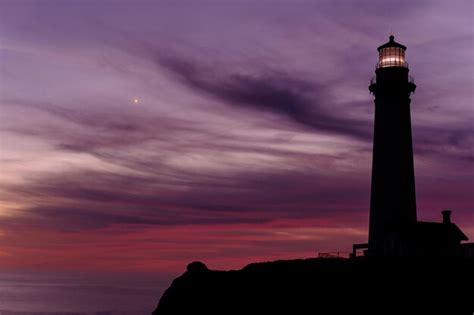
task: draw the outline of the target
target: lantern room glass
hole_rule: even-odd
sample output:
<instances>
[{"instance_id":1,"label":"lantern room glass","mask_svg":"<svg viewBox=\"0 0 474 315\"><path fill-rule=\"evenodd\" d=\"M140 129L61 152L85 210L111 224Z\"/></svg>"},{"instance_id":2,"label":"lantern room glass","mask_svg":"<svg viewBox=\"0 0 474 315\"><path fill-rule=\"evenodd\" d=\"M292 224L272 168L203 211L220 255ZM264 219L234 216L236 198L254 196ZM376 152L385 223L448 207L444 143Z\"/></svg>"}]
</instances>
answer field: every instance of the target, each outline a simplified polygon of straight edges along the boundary
<instances>
[{"instance_id":1,"label":"lantern room glass","mask_svg":"<svg viewBox=\"0 0 474 315\"><path fill-rule=\"evenodd\" d=\"M407 69L408 65L405 60L405 52L403 48L397 47L386 47L388 48L384 48L379 51L379 61L377 65L377 68L391 67L403 67Z\"/></svg>"}]
</instances>

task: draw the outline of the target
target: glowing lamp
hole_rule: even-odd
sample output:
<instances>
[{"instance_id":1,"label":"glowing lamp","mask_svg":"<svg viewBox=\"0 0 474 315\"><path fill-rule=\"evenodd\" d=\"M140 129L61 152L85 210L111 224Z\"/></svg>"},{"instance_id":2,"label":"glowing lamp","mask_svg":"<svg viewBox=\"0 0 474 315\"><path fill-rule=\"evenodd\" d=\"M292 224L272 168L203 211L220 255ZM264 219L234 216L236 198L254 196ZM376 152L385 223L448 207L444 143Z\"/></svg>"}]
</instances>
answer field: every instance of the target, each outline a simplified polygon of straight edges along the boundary
<instances>
[{"instance_id":1,"label":"glowing lamp","mask_svg":"<svg viewBox=\"0 0 474 315\"><path fill-rule=\"evenodd\" d=\"M394 37L393 35L389 37L389 42L379 47L378 48L379 56L379 60L376 66L377 68L394 67L403 67L407 69L408 65L405 59L405 53L406 47L394 41Z\"/></svg>"}]
</instances>

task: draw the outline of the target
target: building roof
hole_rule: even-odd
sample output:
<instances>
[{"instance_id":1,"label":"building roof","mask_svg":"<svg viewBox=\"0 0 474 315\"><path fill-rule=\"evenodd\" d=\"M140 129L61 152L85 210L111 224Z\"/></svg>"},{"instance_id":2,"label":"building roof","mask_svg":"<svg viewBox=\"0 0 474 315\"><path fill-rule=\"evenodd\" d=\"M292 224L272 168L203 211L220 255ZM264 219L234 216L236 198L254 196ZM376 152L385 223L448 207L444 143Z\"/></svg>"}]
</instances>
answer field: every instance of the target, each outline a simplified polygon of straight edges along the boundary
<instances>
[{"instance_id":1,"label":"building roof","mask_svg":"<svg viewBox=\"0 0 474 315\"><path fill-rule=\"evenodd\" d=\"M449 240L463 241L467 241L468 238L461 230L456 224L452 223L424 222L419 221L414 224L410 230L410 233L418 239L444 240L451 239Z\"/></svg>"},{"instance_id":2,"label":"building roof","mask_svg":"<svg viewBox=\"0 0 474 315\"><path fill-rule=\"evenodd\" d=\"M392 35L390 35L389 40L390 41L378 47L377 50L380 51L382 49L390 47L396 47L401 48L406 51L407 47L399 43L394 41L394 36Z\"/></svg>"}]
</instances>

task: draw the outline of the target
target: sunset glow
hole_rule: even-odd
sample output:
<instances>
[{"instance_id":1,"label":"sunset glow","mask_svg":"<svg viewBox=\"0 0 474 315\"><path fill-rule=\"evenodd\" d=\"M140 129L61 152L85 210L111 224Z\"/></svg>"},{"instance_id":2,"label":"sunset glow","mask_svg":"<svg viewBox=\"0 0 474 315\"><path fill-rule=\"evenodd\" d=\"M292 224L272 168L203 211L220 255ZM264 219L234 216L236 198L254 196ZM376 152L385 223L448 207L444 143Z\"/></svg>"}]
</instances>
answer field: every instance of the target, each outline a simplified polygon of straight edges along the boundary
<instances>
[{"instance_id":1,"label":"sunset glow","mask_svg":"<svg viewBox=\"0 0 474 315\"><path fill-rule=\"evenodd\" d=\"M159 275L166 285L192 261L199 260L216 269L240 268L251 262L317 256L317 252L350 251L352 243L367 242L373 136L374 102L368 88L375 66L406 66L405 56L392 50L381 56L375 48L386 40L392 26L398 39L409 47L410 75L416 76L417 86L411 105L418 218L440 222L440 210L453 209L453 218L470 239L474 238L473 99L474 47L473 42L472 1L367 1L263 2L227 1L142 2L128 1L1 1L0 10L0 268L9 272L45 272Z\"/></svg>"}]
</instances>

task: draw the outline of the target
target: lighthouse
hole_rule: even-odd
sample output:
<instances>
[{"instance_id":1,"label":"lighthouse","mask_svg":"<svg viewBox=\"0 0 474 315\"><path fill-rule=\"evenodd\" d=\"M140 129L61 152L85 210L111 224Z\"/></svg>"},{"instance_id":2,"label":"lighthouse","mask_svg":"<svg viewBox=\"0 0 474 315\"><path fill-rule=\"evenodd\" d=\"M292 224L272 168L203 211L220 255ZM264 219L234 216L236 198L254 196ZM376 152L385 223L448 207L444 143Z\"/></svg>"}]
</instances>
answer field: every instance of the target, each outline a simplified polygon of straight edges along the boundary
<instances>
[{"instance_id":1,"label":"lighthouse","mask_svg":"<svg viewBox=\"0 0 474 315\"><path fill-rule=\"evenodd\" d=\"M375 113L373 147L372 173L369 230L369 253L376 254L383 250L386 232L390 230L396 230L416 222L416 208L415 183L410 108L410 95L417 89L413 79L409 74L408 64L405 57L406 47L395 41L392 34L388 42L378 47L379 58L376 65L375 76L371 81L369 88L370 92L375 96Z\"/></svg>"},{"instance_id":2,"label":"lighthouse","mask_svg":"<svg viewBox=\"0 0 474 315\"><path fill-rule=\"evenodd\" d=\"M473 243L460 243L469 239L451 220L451 210L442 211L443 222L425 222L417 220L417 215L410 104L410 96L415 92L416 86L413 79L409 74L409 68L405 56L407 47L395 41L393 34L388 42L378 47L378 61L376 65L375 76L370 82L369 91L374 95L375 110L370 207L369 232L368 243L362 244L354 244L352 258L357 256L356 249L365 249L364 254L368 256L457 256L472 257Z\"/></svg>"}]
</instances>

